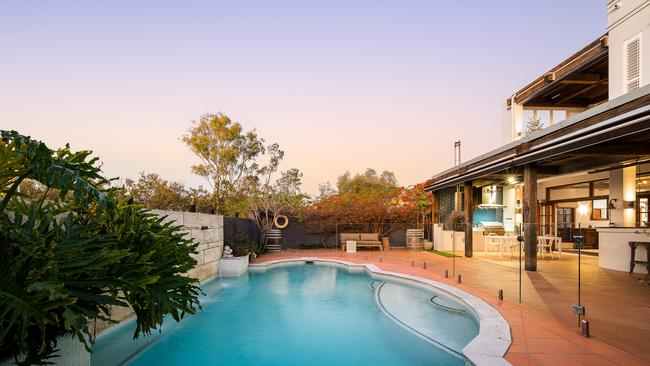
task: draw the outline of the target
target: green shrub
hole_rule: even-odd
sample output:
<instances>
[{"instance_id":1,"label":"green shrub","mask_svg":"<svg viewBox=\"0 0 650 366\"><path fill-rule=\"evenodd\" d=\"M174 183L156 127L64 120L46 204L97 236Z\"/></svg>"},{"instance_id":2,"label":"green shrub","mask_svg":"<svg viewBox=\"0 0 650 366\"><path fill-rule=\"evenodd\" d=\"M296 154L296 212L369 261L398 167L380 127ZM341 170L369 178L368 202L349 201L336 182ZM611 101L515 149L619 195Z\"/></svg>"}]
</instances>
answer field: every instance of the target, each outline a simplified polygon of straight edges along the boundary
<instances>
[{"instance_id":1,"label":"green shrub","mask_svg":"<svg viewBox=\"0 0 650 366\"><path fill-rule=\"evenodd\" d=\"M240 235L230 243L226 244L230 246L233 251L233 256L238 257L245 256L249 255L251 260L256 258L259 253L259 245L256 243L250 241L248 237L244 235Z\"/></svg>"},{"instance_id":2,"label":"green shrub","mask_svg":"<svg viewBox=\"0 0 650 366\"><path fill-rule=\"evenodd\" d=\"M137 317L134 337L151 332L162 324L164 316L170 315L178 322L186 313L193 314L199 306L198 298L200 291L197 281L184 274L197 263L189 254L196 253L197 245L183 235L179 228L139 206L128 204L129 198L110 186L108 180L102 176L96 158L91 159L89 151L71 152L68 146L54 151L42 143L12 131L0 131L0 284L0 360L13 355L18 364L41 364L56 356L56 339L62 336L74 336L90 350L91 334L88 325L93 318L110 320L110 306L131 306ZM29 195L19 192L18 187L28 179L44 187L44 193Z\"/></svg>"},{"instance_id":3,"label":"green shrub","mask_svg":"<svg viewBox=\"0 0 650 366\"><path fill-rule=\"evenodd\" d=\"M244 256L252 254L256 254L257 256L256 248L257 250L257 245L252 244L248 243L234 243L232 247L234 256Z\"/></svg>"}]
</instances>

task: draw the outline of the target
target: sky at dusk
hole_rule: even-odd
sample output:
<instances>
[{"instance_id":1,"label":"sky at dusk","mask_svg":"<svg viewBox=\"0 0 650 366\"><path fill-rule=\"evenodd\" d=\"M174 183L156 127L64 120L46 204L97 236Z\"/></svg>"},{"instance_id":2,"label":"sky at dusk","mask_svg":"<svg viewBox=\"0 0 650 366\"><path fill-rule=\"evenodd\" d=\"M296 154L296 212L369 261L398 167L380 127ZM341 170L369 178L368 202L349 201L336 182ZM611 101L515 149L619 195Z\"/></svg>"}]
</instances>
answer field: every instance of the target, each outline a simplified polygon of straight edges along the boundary
<instances>
[{"instance_id":1,"label":"sky at dusk","mask_svg":"<svg viewBox=\"0 0 650 366\"><path fill-rule=\"evenodd\" d=\"M136 177L140 171L159 173L162 177L195 186L205 182L189 170L197 160L180 139L195 118L206 112L223 112L249 129L254 129L269 142L278 142L286 154L281 169L298 168L304 173L304 191L315 193L320 182L332 181L347 170L358 173L366 168L394 171L401 185L418 183L453 164L453 140L462 139L464 161L501 145L500 133L503 104L510 95L605 32L606 0L490 1L140 1L1 1L0 5L0 129L15 129L56 147L69 142L74 150L91 149L102 159L104 172L110 177Z\"/></svg>"}]
</instances>

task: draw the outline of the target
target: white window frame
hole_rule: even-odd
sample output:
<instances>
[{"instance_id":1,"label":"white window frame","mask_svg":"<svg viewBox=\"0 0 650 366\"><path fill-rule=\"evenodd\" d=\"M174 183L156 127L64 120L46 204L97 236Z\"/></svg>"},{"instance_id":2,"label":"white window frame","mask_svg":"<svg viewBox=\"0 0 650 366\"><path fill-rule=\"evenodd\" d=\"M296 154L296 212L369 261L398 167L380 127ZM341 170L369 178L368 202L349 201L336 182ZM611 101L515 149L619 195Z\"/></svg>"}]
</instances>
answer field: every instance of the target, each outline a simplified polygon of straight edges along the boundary
<instances>
[{"instance_id":1,"label":"white window frame","mask_svg":"<svg viewBox=\"0 0 650 366\"><path fill-rule=\"evenodd\" d=\"M628 89L629 82L627 78L628 73L627 50L628 45L633 41L638 40L639 47L638 48L638 53L639 61L638 59L639 69L638 83L639 87L637 89L643 86L642 80L643 81L642 55L642 36L641 31L623 42L623 59L623 89L624 93L629 93L631 90Z\"/></svg>"}]
</instances>

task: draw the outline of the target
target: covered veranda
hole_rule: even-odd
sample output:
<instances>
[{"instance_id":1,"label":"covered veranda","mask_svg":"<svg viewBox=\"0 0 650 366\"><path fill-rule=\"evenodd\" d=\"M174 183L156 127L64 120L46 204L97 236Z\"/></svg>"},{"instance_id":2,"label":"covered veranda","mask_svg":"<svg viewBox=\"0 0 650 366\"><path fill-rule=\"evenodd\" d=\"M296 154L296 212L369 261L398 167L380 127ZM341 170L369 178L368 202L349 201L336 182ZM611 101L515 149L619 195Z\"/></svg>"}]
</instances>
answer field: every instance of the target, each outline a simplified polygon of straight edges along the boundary
<instances>
[{"instance_id":1,"label":"covered veranda","mask_svg":"<svg viewBox=\"0 0 650 366\"><path fill-rule=\"evenodd\" d=\"M432 192L434 201L433 212L434 222L442 222L439 191L457 186L462 193L462 208L457 214L462 212L464 237L461 250L467 258L474 256L475 224L473 220L474 212L480 202L475 202L475 189L490 186L503 186L518 182L521 187L521 200L516 204L519 217L519 224L515 234L523 234L523 250L525 257L525 271L536 271L538 263L538 236L542 225L539 214L543 193L538 191L539 180L570 175L583 175L587 181L590 175L599 172L622 172L626 169L635 168L650 161L650 88L646 87L597 106L570 118L445 171L429 180L426 189ZM612 220L613 226L633 226L628 224L629 208L621 205L627 201L622 192L611 191L609 197L617 197L618 206L609 208L612 218L620 217L619 221Z\"/></svg>"},{"instance_id":2,"label":"covered veranda","mask_svg":"<svg viewBox=\"0 0 650 366\"><path fill-rule=\"evenodd\" d=\"M589 109L566 120L529 135L441 173L429 180L426 189L434 194L433 222L444 222L450 216L460 217L462 224L449 228L462 240L453 240L455 247L454 274L462 274L463 283L494 293L499 290L519 296L515 301L552 317L579 334L582 330L578 326L581 318L589 321L591 335L612 346L650 362L647 340L650 336L650 293L646 266L630 264L632 258L628 240L650 241L647 231L639 217L639 172L646 174L650 160L650 87L646 87ZM592 182L603 175L608 178L608 191L601 196L594 192L593 182L588 185L590 198L601 199L608 203L604 210L608 220L606 226L592 229L600 237L600 250L595 250L598 256L577 255L566 250L560 256L555 245L541 258L538 236L558 236L558 225L549 228L544 210L549 194L547 188L549 181L565 181ZM509 201L505 197L495 203L502 206L515 205L515 222L513 236L521 235L522 243L514 241L516 253L505 257L492 253L484 254L486 243L477 243L477 238L488 238L477 233L474 213L483 202L477 202L486 187L509 187L517 187L517 196ZM459 203L452 214L441 212L442 192L457 191L455 198ZM553 344L563 350L563 341L529 342L527 348L543 351L539 344ZM576 304L581 305L586 313L580 317L573 311ZM636 249L637 259L648 260L644 250Z\"/></svg>"}]
</instances>

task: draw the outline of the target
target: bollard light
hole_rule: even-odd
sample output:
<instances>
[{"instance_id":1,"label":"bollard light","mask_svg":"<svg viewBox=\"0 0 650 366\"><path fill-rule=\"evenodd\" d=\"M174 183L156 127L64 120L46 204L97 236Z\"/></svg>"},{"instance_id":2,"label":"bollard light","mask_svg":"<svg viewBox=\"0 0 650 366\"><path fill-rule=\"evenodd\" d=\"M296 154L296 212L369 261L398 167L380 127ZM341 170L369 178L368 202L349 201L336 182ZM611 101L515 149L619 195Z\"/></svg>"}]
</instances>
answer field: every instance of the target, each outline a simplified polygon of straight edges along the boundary
<instances>
[{"instance_id":1,"label":"bollard light","mask_svg":"<svg viewBox=\"0 0 650 366\"><path fill-rule=\"evenodd\" d=\"M425 269L427 269L426 262L423 262L423 269L427 270Z\"/></svg>"},{"instance_id":2,"label":"bollard light","mask_svg":"<svg viewBox=\"0 0 650 366\"><path fill-rule=\"evenodd\" d=\"M449 275L448 270L445 270L445 278L449 278Z\"/></svg>"},{"instance_id":3,"label":"bollard light","mask_svg":"<svg viewBox=\"0 0 650 366\"><path fill-rule=\"evenodd\" d=\"M589 325L589 321L585 319L584 318L581 322L581 326L582 336L589 338L590 336Z\"/></svg>"},{"instance_id":4,"label":"bollard light","mask_svg":"<svg viewBox=\"0 0 650 366\"><path fill-rule=\"evenodd\" d=\"M458 276L457 282L460 283L462 282L460 273Z\"/></svg>"},{"instance_id":5,"label":"bollard light","mask_svg":"<svg viewBox=\"0 0 650 366\"><path fill-rule=\"evenodd\" d=\"M499 289L498 293L498 297L499 301L503 301L504 298L503 293L503 289Z\"/></svg>"}]
</instances>

